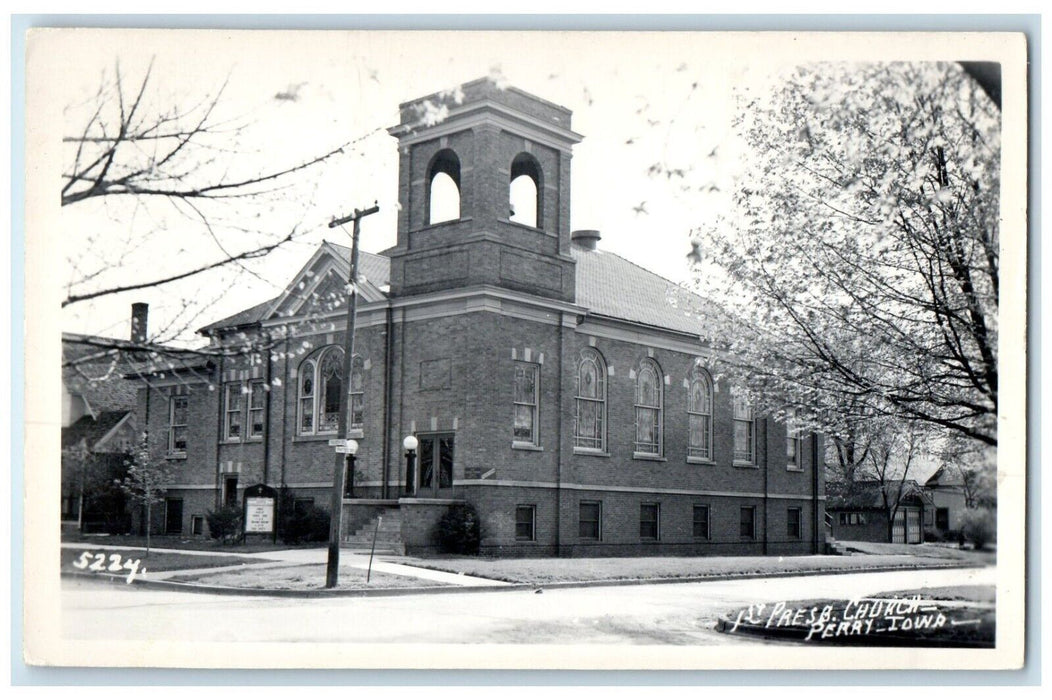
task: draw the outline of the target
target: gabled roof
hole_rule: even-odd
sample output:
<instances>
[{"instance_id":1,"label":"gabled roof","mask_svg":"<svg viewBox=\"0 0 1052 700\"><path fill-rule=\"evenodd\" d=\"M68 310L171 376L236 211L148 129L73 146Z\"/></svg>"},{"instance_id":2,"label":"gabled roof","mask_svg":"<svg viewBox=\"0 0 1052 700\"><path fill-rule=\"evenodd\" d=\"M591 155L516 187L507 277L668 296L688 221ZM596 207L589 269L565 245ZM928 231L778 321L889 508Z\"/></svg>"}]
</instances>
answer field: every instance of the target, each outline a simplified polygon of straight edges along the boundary
<instances>
[{"instance_id":1,"label":"gabled roof","mask_svg":"<svg viewBox=\"0 0 1052 700\"><path fill-rule=\"evenodd\" d=\"M383 255L370 253L359 249L359 266L358 275L359 281L366 281L379 289L388 285L390 278L390 258ZM326 245L336 252L344 263L350 265L351 248L327 241L322 245Z\"/></svg>"},{"instance_id":2,"label":"gabled roof","mask_svg":"<svg viewBox=\"0 0 1052 700\"><path fill-rule=\"evenodd\" d=\"M211 331L219 329L231 329L239 327L253 325L261 321L266 311L281 297L277 297L254 306L201 328L198 332L203 334L207 334Z\"/></svg>"},{"instance_id":3,"label":"gabled roof","mask_svg":"<svg viewBox=\"0 0 1052 700\"><path fill-rule=\"evenodd\" d=\"M345 283L352 249L325 240L305 265L300 270L283 293L269 300L203 327L198 332L207 335L218 330L227 330L255 325L273 316L298 310L307 300L302 290L308 289L312 290L324 282L324 276L333 271ZM359 250L358 288L364 301L379 301L387 297L386 291L390 275L390 261L387 257ZM325 265L326 258L337 261L336 265ZM316 268L320 268L320 274L315 274Z\"/></svg>"},{"instance_id":4,"label":"gabled roof","mask_svg":"<svg viewBox=\"0 0 1052 700\"><path fill-rule=\"evenodd\" d=\"M594 314L697 335L703 331L697 313L703 303L702 298L679 285L616 254L601 250L593 250L572 246L572 254L576 262L576 304L587 308Z\"/></svg>"},{"instance_id":5,"label":"gabled roof","mask_svg":"<svg viewBox=\"0 0 1052 700\"><path fill-rule=\"evenodd\" d=\"M125 340L82 334L62 333L62 378L64 390L69 394L81 396L93 412L99 410L121 410L134 408L136 399L136 385L122 380L126 374L142 364L133 357L133 351L127 349L142 347Z\"/></svg>"},{"instance_id":6,"label":"gabled roof","mask_svg":"<svg viewBox=\"0 0 1052 700\"><path fill-rule=\"evenodd\" d=\"M925 482L925 486L929 488L945 487L950 486L962 486L963 480L959 474L956 474L944 465L938 468Z\"/></svg>"},{"instance_id":7,"label":"gabled roof","mask_svg":"<svg viewBox=\"0 0 1052 700\"><path fill-rule=\"evenodd\" d=\"M95 419L88 415L83 416L71 425L62 429L61 444L63 449L68 449L74 447L83 441L88 450L94 450L98 442L107 436L130 415L130 411L102 411Z\"/></svg>"},{"instance_id":8,"label":"gabled roof","mask_svg":"<svg viewBox=\"0 0 1052 700\"><path fill-rule=\"evenodd\" d=\"M704 305L704 300L696 294L616 254L600 250L588 250L572 245L572 255L576 263L576 303L596 316L622 320L697 336L702 333L702 324L697 315ZM201 328L199 332L206 334L219 330L233 329L257 324L270 317L293 312L305 303L303 289L317 289L324 281L323 276L336 272L345 281L351 253L350 248L325 241L291 282L284 294ZM359 257L359 289L365 301L386 300L390 276L390 258L360 250ZM338 264L330 264L333 258Z\"/></svg>"},{"instance_id":9,"label":"gabled roof","mask_svg":"<svg viewBox=\"0 0 1052 700\"><path fill-rule=\"evenodd\" d=\"M881 482L877 480L861 480L853 483L847 493L830 494L826 505L826 509L880 509L884 508ZM917 482L911 479L907 479L904 484L902 492L902 503L912 505L921 505L930 501ZM892 498L897 491L899 484L899 480L891 480L884 487Z\"/></svg>"}]
</instances>

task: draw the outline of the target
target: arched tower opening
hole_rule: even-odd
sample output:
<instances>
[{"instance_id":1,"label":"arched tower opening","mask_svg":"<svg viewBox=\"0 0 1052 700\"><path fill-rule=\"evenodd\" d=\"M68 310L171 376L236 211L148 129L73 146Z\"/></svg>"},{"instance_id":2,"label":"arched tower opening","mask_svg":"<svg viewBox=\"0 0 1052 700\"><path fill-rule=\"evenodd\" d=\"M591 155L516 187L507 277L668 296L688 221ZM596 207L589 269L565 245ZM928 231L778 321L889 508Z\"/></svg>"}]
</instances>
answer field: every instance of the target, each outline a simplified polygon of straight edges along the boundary
<instances>
[{"instance_id":1,"label":"arched tower opening","mask_svg":"<svg viewBox=\"0 0 1052 700\"><path fill-rule=\"evenodd\" d=\"M543 219L541 201L541 193L543 192L542 171L537 159L528 153L519 153L511 163L509 191L510 213L509 219L513 222L536 228L542 228Z\"/></svg>"},{"instance_id":2,"label":"arched tower opening","mask_svg":"<svg viewBox=\"0 0 1052 700\"><path fill-rule=\"evenodd\" d=\"M455 93L436 93L400 104L400 123L387 131L399 140L399 202L397 243L391 250L390 294L396 298L450 289L496 287L573 302L576 281L569 226L572 147L583 138L571 130L571 111L528 93L484 78L463 84ZM444 109L443 118L433 123L420 118L439 106Z\"/></svg>"},{"instance_id":3,"label":"arched tower opening","mask_svg":"<svg viewBox=\"0 0 1052 700\"><path fill-rule=\"evenodd\" d=\"M461 215L461 167L459 157L450 149L444 149L435 154L428 169L428 224L459 220Z\"/></svg>"}]
</instances>

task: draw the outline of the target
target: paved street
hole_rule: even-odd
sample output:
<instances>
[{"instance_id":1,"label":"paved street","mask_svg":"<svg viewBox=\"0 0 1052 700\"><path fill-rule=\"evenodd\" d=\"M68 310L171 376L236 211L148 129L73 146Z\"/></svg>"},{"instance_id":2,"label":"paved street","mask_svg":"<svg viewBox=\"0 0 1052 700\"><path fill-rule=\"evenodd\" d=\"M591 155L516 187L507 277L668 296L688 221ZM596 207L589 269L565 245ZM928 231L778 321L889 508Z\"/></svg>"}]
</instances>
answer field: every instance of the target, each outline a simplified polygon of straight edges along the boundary
<instances>
[{"instance_id":1,"label":"paved street","mask_svg":"<svg viewBox=\"0 0 1052 700\"><path fill-rule=\"evenodd\" d=\"M367 598L309 598L249 597L173 592L65 578L62 583L63 635L73 639L147 640L239 642L321 642L603 644L755 644L761 642L723 635L714 631L716 616L735 607L752 603L829 596L846 598L897 589L930 586L994 584L995 568L928 570L651 585L488 592L466 592Z\"/></svg>"}]
</instances>

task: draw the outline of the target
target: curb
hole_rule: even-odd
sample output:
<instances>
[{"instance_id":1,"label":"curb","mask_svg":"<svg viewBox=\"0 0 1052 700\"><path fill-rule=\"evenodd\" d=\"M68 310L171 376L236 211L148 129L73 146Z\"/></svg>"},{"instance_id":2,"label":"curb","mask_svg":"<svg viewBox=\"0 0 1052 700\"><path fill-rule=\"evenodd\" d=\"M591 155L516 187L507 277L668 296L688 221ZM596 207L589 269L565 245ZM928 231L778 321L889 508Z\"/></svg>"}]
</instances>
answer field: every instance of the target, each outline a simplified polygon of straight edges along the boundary
<instances>
[{"instance_id":1,"label":"curb","mask_svg":"<svg viewBox=\"0 0 1052 700\"><path fill-rule=\"evenodd\" d=\"M863 567L783 572L724 574L671 578L645 579L615 579L542 583L503 583L491 586L442 586L335 590L329 589L298 590L282 589L259 589L224 587L197 583L162 580L134 579L131 585L189 593L205 593L221 595L260 597L306 598L357 597L391 597L411 595L511 591L604 587L725 581L765 578L785 578L818 575L831 575L853 573L875 573L903 571L984 568L970 564L955 563L944 565ZM61 572L62 577L79 579L100 580L127 585L125 576L74 572Z\"/></svg>"},{"instance_id":2,"label":"curb","mask_svg":"<svg viewBox=\"0 0 1052 700\"><path fill-rule=\"evenodd\" d=\"M262 589L225 587L197 583L135 578L130 585L169 591L251 597L318 598L347 597L391 597L407 595L480 591L484 592L508 590L520 590L538 587L530 584L505 584L489 586L461 586L443 585L422 587L348 589L339 590L325 589L296 590L292 589ZM126 576L112 575L106 573L90 574L79 572L60 572L63 578L79 579L101 581L114 585L127 586Z\"/></svg>"}]
</instances>

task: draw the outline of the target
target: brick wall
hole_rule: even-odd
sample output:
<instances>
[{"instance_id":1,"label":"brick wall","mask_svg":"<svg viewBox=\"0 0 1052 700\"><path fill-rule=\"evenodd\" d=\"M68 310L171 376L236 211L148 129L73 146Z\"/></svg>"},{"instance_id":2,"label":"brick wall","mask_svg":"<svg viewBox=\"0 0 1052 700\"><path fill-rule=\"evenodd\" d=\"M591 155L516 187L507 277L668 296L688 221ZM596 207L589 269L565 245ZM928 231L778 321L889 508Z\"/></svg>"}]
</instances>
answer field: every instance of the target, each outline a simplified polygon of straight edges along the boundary
<instances>
[{"instance_id":1,"label":"brick wall","mask_svg":"<svg viewBox=\"0 0 1052 700\"><path fill-rule=\"evenodd\" d=\"M356 496L379 497L386 464L390 498L400 496L405 479L401 439L407 434L452 433L455 441L454 488L418 495L471 500L480 509L488 528L483 548L509 554L555 552L557 521L566 553L762 552L765 522L769 550L787 553L810 550L814 529L812 436L802 440L800 472L786 469L784 426L756 412L756 465L734 466L731 390L726 380L714 383L712 463L688 463L687 379L696 355L644 344L587 335L561 325L560 313L538 321L504 313L483 312L412 317L396 310L392 326L391 413L387 447L383 444L386 328L381 315L367 311L356 333L356 353L363 358L365 417L356 464ZM224 360L215 377L243 381L254 374L269 378L269 429L263 440L219 441L223 382L176 385L151 389L150 426L153 452L167 457L168 399L174 392L188 395L192 414L186 458L172 460L180 469L179 482L212 486L209 496L215 503L226 474L237 474L240 489L263 480L265 451L269 451L267 479L272 485L288 484L299 497L310 497L327 510L336 454L327 443L334 435L301 436L297 431L298 378L304 359L320 348L344 342L343 332L331 329L294 337L280 346L268 368L253 368L249 360ZM574 454L573 438L576 359L589 346L600 352L607 363L607 441L604 455ZM663 384L662 457L655 459L635 455L635 375L646 358L659 365ZM539 376L538 443L532 450L513 447L513 375L517 361L535 364ZM604 537L601 543L577 541L578 505L583 493L604 503ZM661 503L663 536L658 542L639 542L640 503ZM514 505L525 502L537 506L537 541L516 542L514 532ZM692 526L692 506L701 499L713 500L710 541L700 542L684 536ZM742 541L737 535L740 504L756 506L756 541ZM788 503L801 508L801 536L799 542L783 542ZM774 495L767 500L765 521L763 493ZM549 488L561 480L562 491Z\"/></svg>"}]
</instances>

